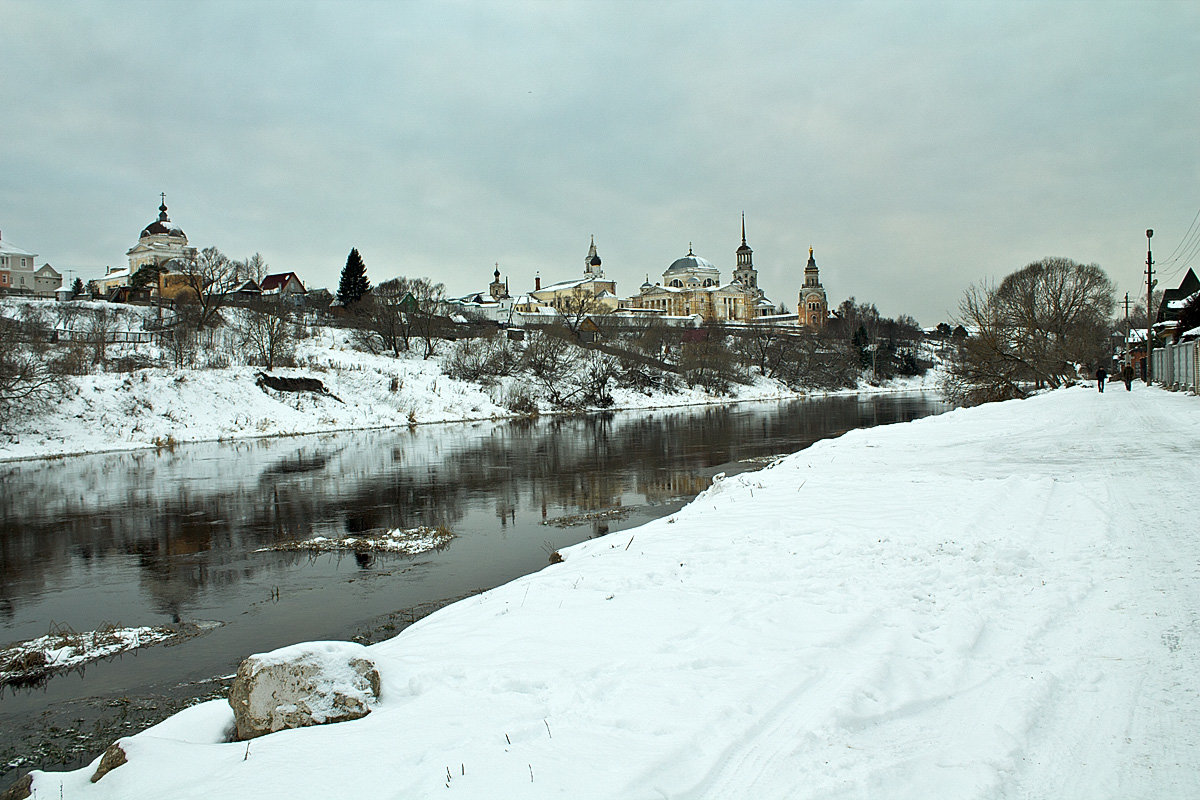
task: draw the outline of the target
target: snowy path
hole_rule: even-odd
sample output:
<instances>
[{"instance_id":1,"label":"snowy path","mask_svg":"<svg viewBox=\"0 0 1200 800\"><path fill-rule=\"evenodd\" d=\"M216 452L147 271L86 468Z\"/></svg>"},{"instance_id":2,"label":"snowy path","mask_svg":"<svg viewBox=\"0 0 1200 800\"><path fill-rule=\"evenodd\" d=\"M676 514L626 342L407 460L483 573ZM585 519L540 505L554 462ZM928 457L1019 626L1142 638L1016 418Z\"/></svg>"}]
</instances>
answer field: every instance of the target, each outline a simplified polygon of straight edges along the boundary
<instances>
[{"instance_id":1,"label":"snowy path","mask_svg":"<svg viewBox=\"0 0 1200 800\"><path fill-rule=\"evenodd\" d=\"M569 549L564 563L443 610L372 649L384 679L382 705L358 722L275 734L246 746L216 741L230 713L219 701L199 706L125 743L131 762L90 785L91 770L37 777L39 796L93 797L650 798L1056 798L1190 798L1200 796L1200 541L1193 508L1200 471L1200 399L1135 386L1135 392L1074 389L846 435L803 451L770 469L720 481L675 516Z\"/></svg>"}]
</instances>

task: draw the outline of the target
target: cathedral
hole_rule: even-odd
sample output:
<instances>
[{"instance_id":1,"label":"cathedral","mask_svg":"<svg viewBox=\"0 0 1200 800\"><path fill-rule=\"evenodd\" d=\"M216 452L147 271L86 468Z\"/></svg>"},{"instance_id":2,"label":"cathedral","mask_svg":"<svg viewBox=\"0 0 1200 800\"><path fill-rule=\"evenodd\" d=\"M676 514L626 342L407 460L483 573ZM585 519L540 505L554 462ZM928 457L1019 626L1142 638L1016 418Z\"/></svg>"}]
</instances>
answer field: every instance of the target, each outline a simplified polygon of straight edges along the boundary
<instances>
[{"instance_id":1,"label":"cathedral","mask_svg":"<svg viewBox=\"0 0 1200 800\"><path fill-rule=\"evenodd\" d=\"M743 215L741 244L736 251L736 267L729 283L721 284L719 269L711 262L695 254L690 246L687 254L673 262L663 273L661 282L653 284L648 280L641 286L639 294L626 300L624 308L656 311L668 316L686 316L699 315L707 321L751 322L760 317L774 314L775 307L758 286L757 271L753 266L752 251L747 242Z\"/></svg>"}]
</instances>

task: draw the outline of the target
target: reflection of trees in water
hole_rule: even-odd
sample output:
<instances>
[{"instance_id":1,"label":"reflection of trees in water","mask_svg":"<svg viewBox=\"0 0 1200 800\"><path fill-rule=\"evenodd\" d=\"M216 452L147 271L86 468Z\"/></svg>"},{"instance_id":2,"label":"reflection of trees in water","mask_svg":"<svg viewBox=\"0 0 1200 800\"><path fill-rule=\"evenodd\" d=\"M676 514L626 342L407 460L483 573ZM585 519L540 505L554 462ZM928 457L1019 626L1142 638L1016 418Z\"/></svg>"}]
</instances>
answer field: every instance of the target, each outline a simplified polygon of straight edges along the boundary
<instances>
[{"instance_id":1,"label":"reflection of trees in water","mask_svg":"<svg viewBox=\"0 0 1200 800\"><path fill-rule=\"evenodd\" d=\"M719 464L795 450L816 440L854 427L910 419L931 412L932 404L845 397L788 404L695 408L653 413L577 417L407 431L377 431L306 440L282 456L263 444L180 448L156 461L152 454L105 455L102 461L63 462L7 469L2 475L7 489L0 498L0 615L12 616L12 604L67 569L73 558L92 564L111 556L136 557L143 585L161 611L179 618L200 592L230 585L282 563L272 558L246 560L246 553L278 542L422 526L454 527L472 507L493 507L502 526L513 523L520 508L539 509L543 517L623 506L628 495L651 504L696 494L710 483L706 470Z\"/></svg>"}]
</instances>

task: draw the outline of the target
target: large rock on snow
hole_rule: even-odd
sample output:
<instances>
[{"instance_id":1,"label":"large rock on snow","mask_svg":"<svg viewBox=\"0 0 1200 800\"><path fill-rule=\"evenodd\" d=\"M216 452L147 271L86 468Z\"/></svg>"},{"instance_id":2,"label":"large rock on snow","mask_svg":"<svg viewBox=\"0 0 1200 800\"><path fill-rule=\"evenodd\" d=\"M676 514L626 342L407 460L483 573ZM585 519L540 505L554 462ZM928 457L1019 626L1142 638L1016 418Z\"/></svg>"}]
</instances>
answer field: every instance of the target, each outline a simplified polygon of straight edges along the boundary
<instances>
[{"instance_id":1,"label":"large rock on snow","mask_svg":"<svg viewBox=\"0 0 1200 800\"><path fill-rule=\"evenodd\" d=\"M351 642L314 642L287 647L264 654L252 655L241 664L229 692L229 702L234 712L237 740L248 740L277 730L358 719L370 713L370 705L379 698L380 678L374 664L365 654L365 647Z\"/></svg>"}]
</instances>

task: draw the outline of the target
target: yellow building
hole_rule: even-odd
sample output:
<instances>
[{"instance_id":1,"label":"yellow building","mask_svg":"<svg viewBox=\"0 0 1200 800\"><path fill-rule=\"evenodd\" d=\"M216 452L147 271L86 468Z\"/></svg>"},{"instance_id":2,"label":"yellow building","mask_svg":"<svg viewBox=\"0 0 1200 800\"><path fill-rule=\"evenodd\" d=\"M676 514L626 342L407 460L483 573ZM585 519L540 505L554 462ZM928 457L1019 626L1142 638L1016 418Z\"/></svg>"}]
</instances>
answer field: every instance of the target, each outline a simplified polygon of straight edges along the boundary
<instances>
[{"instance_id":1,"label":"yellow building","mask_svg":"<svg viewBox=\"0 0 1200 800\"><path fill-rule=\"evenodd\" d=\"M537 311L534 307L551 308L566 316L597 313L606 313L616 310L619 304L615 281L604 278L602 262L597 252L593 237L585 263L584 276L579 279L565 281L542 287L538 277L535 287L524 304L529 306L529 311Z\"/></svg>"},{"instance_id":2,"label":"yellow building","mask_svg":"<svg viewBox=\"0 0 1200 800\"><path fill-rule=\"evenodd\" d=\"M752 250L746 242L744 216L742 222L742 241L736 252L736 266L731 283L721 285L719 268L707 260L694 254L691 247L686 255L674 261L664 272L660 283L652 284L647 280L642 286L639 294L626 300L622 306L632 309L646 309L660 312L667 316L685 316L700 315L705 321L724 322L750 322L759 317L774 314L775 307L758 286L757 273L752 260Z\"/></svg>"}]
</instances>

